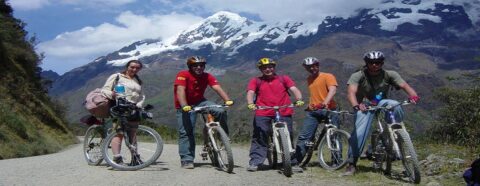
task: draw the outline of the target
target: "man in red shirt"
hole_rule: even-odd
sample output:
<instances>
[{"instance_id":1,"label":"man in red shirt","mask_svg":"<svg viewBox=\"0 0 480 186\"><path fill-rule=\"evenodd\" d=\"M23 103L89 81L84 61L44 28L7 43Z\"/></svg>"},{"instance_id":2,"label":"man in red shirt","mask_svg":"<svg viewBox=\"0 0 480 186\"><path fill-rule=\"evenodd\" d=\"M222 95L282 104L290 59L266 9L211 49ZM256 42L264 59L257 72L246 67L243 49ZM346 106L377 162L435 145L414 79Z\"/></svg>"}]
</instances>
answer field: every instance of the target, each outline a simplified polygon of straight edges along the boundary
<instances>
[{"instance_id":1,"label":"man in red shirt","mask_svg":"<svg viewBox=\"0 0 480 186\"><path fill-rule=\"evenodd\" d=\"M174 96L175 106L177 110L177 115L176 113L179 136L179 153L181 160L181 164L182 168L193 169L194 165L193 163L195 155L195 140L194 133L196 118L196 113L190 112L193 106L203 106L215 104L215 103L205 99L204 94L208 85L225 101L225 105L233 105L233 102L221 87L215 77L208 73L204 72L206 63L205 57L197 56L192 56L187 59L187 65L189 70L180 71L177 75L174 84ZM209 110L214 117L215 121L219 121L222 127L228 135L227 118L227 114L225 110L221 108L213 108Z\"/></svg>"},{"instance_id":2,"label":"man in red shirt","mask_svg":"<svg viewBox=\"0 0 480 186\"><path fill-rule=\"evenodd\" d=\"M269 58L263 58L258 61L257 66L262 73L262 77L255 77L250 80L247 89L247 101L249 109L254 110L259 106L277 106L290 105L291 102L288 90L292 92L297 101L295 103L296 106L301 106L304 104L300 90L295 85L291 78L285 75L276 75L275 70L276 62ZM267 110L256 110L253 125L253 133L250 152L250 161L247 170L252 172L257 171L259 165L265 161L267 154L267 147L268 149L267 138L272 132L271 122L275 119L275 112L272 108ZM293 108L284 108L280 110L281 119L287 123L288 129L291 134L292 128L292 122ZM256 101L254 104L254 96L256 96Z\"/></svg>"}]
</instances>

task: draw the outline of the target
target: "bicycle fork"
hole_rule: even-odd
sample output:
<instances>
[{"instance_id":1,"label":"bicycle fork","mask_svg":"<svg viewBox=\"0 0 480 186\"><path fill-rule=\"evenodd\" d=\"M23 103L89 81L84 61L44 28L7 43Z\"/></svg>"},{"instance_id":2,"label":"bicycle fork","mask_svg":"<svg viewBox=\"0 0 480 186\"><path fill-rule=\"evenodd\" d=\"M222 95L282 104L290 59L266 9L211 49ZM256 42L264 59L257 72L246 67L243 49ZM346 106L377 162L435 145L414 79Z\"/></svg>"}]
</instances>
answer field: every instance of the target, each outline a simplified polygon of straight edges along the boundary
<instances>
[{"instance_id":1,"label":"bicycle fork","mask_svg":"<svg viewBox=\"0 0 480 186\"><path fill-rule=\"evenodd\" d=\"M276 122L278 123L273 123L272 129L273 131L273 142L277 152L279 153L283 153L281 149L279 140L278 139L280 136L279 132L283 132L286 134L287 138L287 142L289 149L287 150L291 153L295 152L294 151L293 147L292 149L292 144L290 138L290 134L288 130L287 125L285 122Z\"/></svg>"}]
</instances>

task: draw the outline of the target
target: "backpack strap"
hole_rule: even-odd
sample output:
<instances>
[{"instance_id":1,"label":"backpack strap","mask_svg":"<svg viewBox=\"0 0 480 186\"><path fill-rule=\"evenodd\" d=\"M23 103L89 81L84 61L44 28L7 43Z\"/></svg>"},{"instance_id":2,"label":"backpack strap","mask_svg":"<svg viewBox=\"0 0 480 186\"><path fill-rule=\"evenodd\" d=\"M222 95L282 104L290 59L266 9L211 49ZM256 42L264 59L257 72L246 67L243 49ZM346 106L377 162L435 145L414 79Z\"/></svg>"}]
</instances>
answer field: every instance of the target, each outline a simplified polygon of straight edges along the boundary
<instances>
[{"instance_id":1,"label":"backpack strap","mask_svg":"<svg viewBox=\"0 0 480 186\"><path fill-rule=\"evenodd\" d=\"M119 80L119 73L117 73L117 75L112 85L111 91L113 91L115 86L116 86Z\"/></svg>"}]
</instances>

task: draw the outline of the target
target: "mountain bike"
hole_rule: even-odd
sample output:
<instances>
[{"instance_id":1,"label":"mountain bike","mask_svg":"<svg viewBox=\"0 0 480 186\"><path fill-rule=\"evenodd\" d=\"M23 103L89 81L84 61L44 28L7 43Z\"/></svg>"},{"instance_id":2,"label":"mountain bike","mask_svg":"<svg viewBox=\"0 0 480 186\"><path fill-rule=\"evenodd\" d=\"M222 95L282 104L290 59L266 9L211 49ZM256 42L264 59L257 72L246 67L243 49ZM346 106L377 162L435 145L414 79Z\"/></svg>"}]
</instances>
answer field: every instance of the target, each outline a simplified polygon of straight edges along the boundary
<instances>
[{"instance_id":1,"label":"mountain bike","mask_svg":"<svg viewBox=\"0 0 480 186\"><path fill-rule=\"evenodd\" d=\"M262 110L269 109L273 109L275 112L275 118L272 123L272 132L268 139L268 143L269 145L267 153L267 158L269 165L274 169L276 165L278 160L278 154L282 158L283 168L283 174L289 178L292 174L291 156L294 151L291 140L289 131L287 125L287 123L281 120L279 109L284 108L291 108L296 107L292 104L289 105L277 106L257 106L256 110L257 109Z\"/></svg>"},{"instance_id":2,"label":"mountain bike","mask_svg":"<svg viewBox=\"0 0 480 186\"><path fill-rule=\"evenodd\" d=\"M221 126L219 122L214 121L213 115L209 113L209 109L214 108L223 108L229 106L221 105L207 105L205 106L198 106L193 108L191 112L196 112L201 114L205 124L204 131L204 139L205 143L201 155L203 160L208 160L208 156L209 157L213 165L226 172L231 173L233 172L234 164L233 154L231 149L230 140L228 136Z\"/></svg>"},{"instance_id":3,"label":"mountain bike","mask_svg":"<svg viewBox=\"0 0 480 186\"><path fill-rule=\"evenodd\" d=\"M409 179L409 181L417 184L421 181L418 158L410 137L403 122L397 122L395 119L393 109L398 106L404 106L412 103L405 101L392 106L372 106L367 109L374 112L377 120L377 126L376 130L372 132L371 141L372 153L370 157L374 162L374 169L382 169L386 175L391 175L392 177L394 171L398 171ZM380 111L386 111L391 122L387 122L379 116L382 112ZM402 165L395 165L396 160L401 160ZM394 169L399 167L403 167L395 170Z\"/></svg>"},{"instance_id":4,"label":"mountain bike","mask_svg":"<svg viewBox=\"0 0 480 186\"><path fill-rule=\"evenodd\" d=\"M134 136L131 133L132 129L128 122L127 118L136 114L139 113L141 120L145 118L151 119L153 114L146 112L154 107L148 104L145 108L137 108L135 104L128 101L122 97L116 99L116 105L111 108L110 111L113 118L113 122L118 125L113 127L113 132L107 135L102 145L102 154L105 161L112 167L117 170L128 171L141 169L146 167L155 162L161 154L163 149L163 141L160 135L153 129L147 126L139 125ZM119 142L111 141L117 136L123 136L123 143L120 148L126 150L120 150L120 161L114 158L119 156L114 156L111 147Z\"/></svg>"},{"instance_id":5,"label":"mountain bike","mask_svg":"<svg viewBox=\"0 0 480 186\"><path fill-rule=\"evenodd\" d=\"M332 122L332 118L331 114L337 114L341 115L346 114L353 114L348 111L338 111L325 109L321 109L320 112L326 112L326 117L318 125L314 135L312 137L309 142L306 142L306 153L305 157L300 164L301 167L306 167L313 155L313 152L318 149L318 160L320 165L324 168L328 170L336 170L342 168L347 162L349 142L350 134L347 132L338 128ZM321 130L318 129L322 126Z\"/></svg>"}]
</instances>

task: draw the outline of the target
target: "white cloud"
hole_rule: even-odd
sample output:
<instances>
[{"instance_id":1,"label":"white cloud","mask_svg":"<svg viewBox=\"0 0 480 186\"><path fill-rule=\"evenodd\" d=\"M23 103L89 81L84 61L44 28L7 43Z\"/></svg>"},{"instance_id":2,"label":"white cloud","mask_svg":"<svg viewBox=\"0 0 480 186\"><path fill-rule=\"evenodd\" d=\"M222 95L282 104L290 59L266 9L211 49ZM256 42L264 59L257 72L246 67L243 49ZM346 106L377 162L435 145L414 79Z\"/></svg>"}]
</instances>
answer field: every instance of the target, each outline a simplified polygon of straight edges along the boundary
<instances>
[{"instance_id":1,"label":"white cloud","mask_svg":"<svg viewBox=\"0 0 480 186\"><path fill-rule=\"evenodd\" d=\"M307 22L320 22L327 16L335 16L348 17L355 14L357 9L379 4L382 0L363 0L359 1L345 0L304 0L300 1L296 0L264 0L260 1L256 0L232 0L228 1L220 0L192 0L184 4L187 6L194 7L202 7L213 12L223 10L227 10L235 12L246 12L254 14L258 14L260 18L268 22L274 22L288 20Z\"/></svg>"},{"instance_id":2,"label":"white cloud","mask_svg":"<svg viewBox=\"0 0 480 186\"><path fill-rule=\"evenodd\" d=\"M9 3L15 10L32 10L41 8L46 5L50 4L50 1L48 0L10 0Z\"/></svg>"},{"instance_id":3,"label":"white cloud","mask_svg":"<svg viewBox=\"0 0 480 186\"><path fill-rule=\"evenodd\" d=\"M46 56L43 66L44 69L58 69L58 66L68 66L71 68L81 66L78 64L68 64L72 61L83 59L83 63L91 61L100 56L107 54L139 40L151 38L167 38L179 33L180 31L201 20L202 18L193 15L172 13L167 15L154 15L148 16L136 15L128 11L122 13L116 18L117 24L104 23L95 27L85 27L79 30L68 32L58 35L55 39L38 44L38 52L44 52Z\"/></svg>"},{"instance_id":4,"label":"white cloud","mask_svg":"<svg viewBox=\"0 0 480 186\"><path fill-rule=\"evenodd\" d=\"M25 10L25 11L43 8L48 5L57 4L62 4L73 5L83 7L83 6L90 7L105 7L120 6L125 5L136 2L136 0L9 0L10 4L14 9L19 10Z\"/></svg>"}]
</instances>

